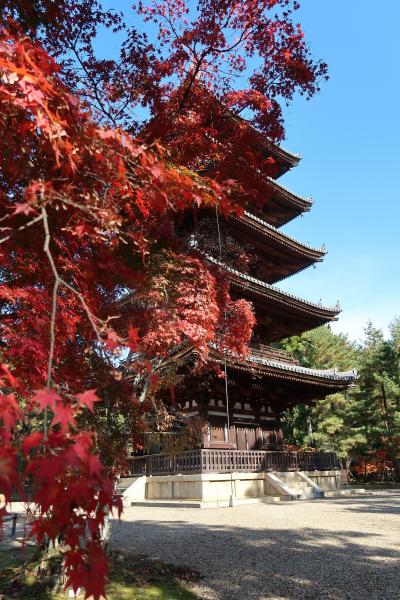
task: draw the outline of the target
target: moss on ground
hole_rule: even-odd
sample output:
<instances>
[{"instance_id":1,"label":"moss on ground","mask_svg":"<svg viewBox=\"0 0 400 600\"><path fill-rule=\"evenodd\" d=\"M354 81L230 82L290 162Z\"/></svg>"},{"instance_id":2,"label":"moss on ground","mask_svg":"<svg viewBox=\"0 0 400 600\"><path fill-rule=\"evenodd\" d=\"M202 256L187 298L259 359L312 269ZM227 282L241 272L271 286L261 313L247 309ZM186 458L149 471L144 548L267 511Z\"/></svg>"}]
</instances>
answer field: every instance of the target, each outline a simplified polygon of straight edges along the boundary
<instances>
[{"instance_id":1,"label":"moss on ground","mask_svg":"<svg viewBox=\"0 0 400 600\"><path fill-rule=\"evenodd\" d=\"M29 572L36 564L34 559L35 549L29 546L24 548L11 548L6 550L0 549L0 593L4 599L33 600L48 600L50 597L45 587L36 584Z\"/></svg>"},{"instance_id":2,"label":"moss on ground","mask_svg":"<svg viewBox=\"0 0 400 600\"><path fill-rule=\"evenodd\" d=\"M195 600L196 596L186 587L190 582L198 578L197 574L188 571L184 568L180 569L157 562L149 561L144 557L135 556L127 554L116 554L111 557L110 564L110 579L107 589L107 599L112 600ZM0 550L0 597L5 600L65 600L68 596L67 592L52 593L50 583L45 581L37 582L33 574L38 564L35 560L34 549L28 547L24 549ZM79 600L84 598L83 594L78 596Z\"/></svg>"}]
</instances>

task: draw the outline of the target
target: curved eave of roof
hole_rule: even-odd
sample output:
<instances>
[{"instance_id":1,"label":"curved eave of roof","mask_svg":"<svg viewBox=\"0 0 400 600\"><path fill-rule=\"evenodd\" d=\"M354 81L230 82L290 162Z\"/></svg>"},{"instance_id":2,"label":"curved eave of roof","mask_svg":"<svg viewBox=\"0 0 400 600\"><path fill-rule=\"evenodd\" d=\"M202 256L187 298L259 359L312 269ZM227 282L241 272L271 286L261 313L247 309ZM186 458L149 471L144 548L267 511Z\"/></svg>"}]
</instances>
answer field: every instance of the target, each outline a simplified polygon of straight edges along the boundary
<instances>
[{"instance_id":1,"label":"curved eave of roof","mask_svg":"<svg viewBox=\"0 0 400 600\"><path fill-rule=\"evenodd\" d=\"M246 372L255 372L259 375L284 379L290 379L311 384L333 388L344 388L348 387L356 382L358 378L357 370L353 369L348 371L341 372L335 369L329 369L325 370L317 369L313 369L290 363L262 357L252 354L250 349L249 355L244 358L223 354L224 361L226 358L228 367ZM167 359L166 363L170 364L175 363L177 359L184 360L188 360L195 352L192 346L185 344L181 344L176 350L176 352ZM222 361L222 354L216 349L215 345L211 343L210 346L212 350L211 355L213 361Z\"/></svg>"},{"instance_id":2,"label":"curved eave of roof","mask_svg":"<svg viewBox=\"0 0 400 600\"><path fill-rule=\"evenodd\" d=\"M235 220L246 225L249 228L257 231L263 234L263 236L276 240L280 244L288 248L294 252L314 261L319 261L326 253L325 248L315 248L307 244L300 242L294 238L282 232L262 219L245 210L244 212L244 216L232 217Z\"/></svg>"},{"instance_id":3,"label":"curved eave of roof","mask_svg":"<svg viewBox=\"0 0 400 600\"><path fill-rule=\"evenodd\" d=\"M286 378L306 379L312 383L326 385L347 387L355 382L358 378L357 371L354 369L348 371L342 372L333 369L323 370L313 369L269 359L255 356L250 353L245 359L235 359L232 357L228 358L228 363L231 367L245 371L256 368L260 374L279 376Z\"/></svg>"},{"instance_id":4,"label":"curved eave of roof","mask_svg":"<svg viewBox=\"0 0 400 600\"><path fill-rule=\"evenodd\" d=\"M301 159L301 155L297 153L293 153L269 140L265 140L264 143L266 147L270 150L272 155L278 158L284 162L289 164L291 168L298 165ZM257 130L257 132L261 137L261 135Z\"/></svg>"},{"instance_id":5,"label":"curved eave of roof","mask_svg":"<svg viewBox=\"0 0 400 600\"><path fill-rule=\"evenodd\" d=\"M268 176L267 180L270 186L274 189L280 194L281 198L285 199L288 203L299 209L303 211L309 211L313 203L313 199L310 197L304 197L297 194L285 186L279 183L272 177Z\"/></svg>"},{"instance_id":6,"label":"curved eave of roof","mask_svg":"<svg viewBox=\"0 0 400 600\"><path fill-rule=\"evenodd\" d=\"M341 311L339 305L332 307L325 307L318 303L307 301L299 297L284 291L272 285L230 267L210 256L206 255L207 260L227 271L236 277L241 283L241 285L246 286L246 282L253 284L255 292L271 298L287 305L293 306L299 310L309 313L328 320L333 320Z\"/></svg>"},{"instance_id":7,"label":"curved eave of roof","mask_svg":"<svg viewBox=\"0 0 400 600\"><path fill-rule=\"evenodd\" d=\"M246 119L234 113L228 109L229 114L231 119L239 124L243 124L251 130L256 137L259 144L270 153L273 157L278 159L287 166L287 170L295 166L301 161L301 154L291 152L269 139L250 122ZM222 106L221 101L220 104Z\"/></svg>"},{"instance_id":8,"label":"curved eave of roof","mask_svg":"<svg viewBox=\"0 0 400 600\"><path fill-rule=\"evenodd\" d=\"M358 377L356 369L341 372L334 368L332 369L313 369L292 364L273 360L253 355L250 353L247 359L250 362L272 367L283 370L293 372L309 375L325 379L328 379L336 381L355 381Z\"/></svg>"}]
</instances>

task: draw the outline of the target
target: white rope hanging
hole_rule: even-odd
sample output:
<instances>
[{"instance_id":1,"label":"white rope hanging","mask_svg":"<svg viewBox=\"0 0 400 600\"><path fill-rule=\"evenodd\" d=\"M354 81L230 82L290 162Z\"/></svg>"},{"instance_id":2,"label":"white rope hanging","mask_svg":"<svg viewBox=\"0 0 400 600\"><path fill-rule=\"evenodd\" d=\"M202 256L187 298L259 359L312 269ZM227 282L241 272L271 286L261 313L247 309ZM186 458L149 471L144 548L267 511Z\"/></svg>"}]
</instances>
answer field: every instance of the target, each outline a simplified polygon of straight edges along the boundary
<instances>
[{"instance_id":1,"label":"white rope hanging","mask_svg":"<svg viewBox=\"0 0 400 600\"><path fill-rule=\"evenodd\" d=\"M223 365L224 363L225 387L226 410L227 426L227 439L228 445L230 442L230 425L229 402L228 382L227 367L226 349L224 349L224 358ZM234 493L233 474L232 463L232 456L229 462L230 486L230 490L229 507L233 507L235 505L234 498L235 494ZM216 217L218 238L219 250L219 262L222 263L222 241L220 227L218 210L218 206L216 204ZM227 312L225 306L224 311L224 325L226 324Z\"/></svg>"},{"instance_id":2,"label":"white rope hanging","mask_svg":"<svg viewBox=\"0 0 400 600\"><path fill-rule=\"evenodd\" d=\"M229 441L230 426L229 403L228 380L227 373L227 367L226 350L224 350L224 364L225 386L226 412L227 419L227 423L228 443ZM218 207L216 204L216 217L218 238L219 250L219 262L222 263L222 242L218 211ZM225 323L227 317L226 306L224 309L224 317Z\"/></svg>"}]
</instances>

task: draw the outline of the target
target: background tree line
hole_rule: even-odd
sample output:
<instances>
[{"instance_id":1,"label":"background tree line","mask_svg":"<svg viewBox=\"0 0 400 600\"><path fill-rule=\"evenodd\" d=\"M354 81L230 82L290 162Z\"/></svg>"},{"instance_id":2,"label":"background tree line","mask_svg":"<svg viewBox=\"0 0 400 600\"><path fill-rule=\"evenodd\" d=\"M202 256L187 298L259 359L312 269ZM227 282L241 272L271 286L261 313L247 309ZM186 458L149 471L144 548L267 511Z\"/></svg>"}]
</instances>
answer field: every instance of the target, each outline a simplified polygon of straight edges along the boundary
<instances>
[{"instance_id":1,"label":"background tree line","mask_svg":"<svg viewBox=\"0 0 400 600\"><path fill-rule=\"evenodd\" d=\"M333 394L311 406L298 405L286 411L284 419L285 436L289 443L297 446L317 448L329 451L336 451L345 462L348 469L361 475L373 477L393 476L397 481L400 477L400 318L395 318L389 327L389 333L387 337L369 321L365 329L365 337L362 343L352 342L346 335L333 333L327 325L298 336L283 340L280 346L294 354L302 366L321 369L336 367L340 370L357 369L359 377L357 384L344 393Z\"/></svg>"}]
</instances>

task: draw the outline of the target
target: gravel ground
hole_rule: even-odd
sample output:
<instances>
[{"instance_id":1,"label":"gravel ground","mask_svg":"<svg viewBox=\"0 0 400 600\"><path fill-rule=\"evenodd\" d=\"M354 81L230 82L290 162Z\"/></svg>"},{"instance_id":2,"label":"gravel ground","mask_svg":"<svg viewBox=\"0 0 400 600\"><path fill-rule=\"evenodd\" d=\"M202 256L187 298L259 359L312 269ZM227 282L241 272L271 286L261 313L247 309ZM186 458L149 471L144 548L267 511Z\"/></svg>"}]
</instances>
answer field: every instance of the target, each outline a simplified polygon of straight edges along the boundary
<instances>
[{"instance_id":1,"label":"gravel ground","mask_svg":"<svg viewBox=\"0 0 400 600\"><path fill-rule=\"evenodd\" d=\"M14 502L8 508L10 515L17 513L17 520L16 524L15 535L11 537L12 529L12 520L9 515L7 516L0 533L0 551L6 550L10 548L20 547L23 543L28 544L32 544L33 542L29 540L23 541L26 533L26 516L23 503L18 502ZM1 594L0 599L1 600Z\"/></svg>"},{"instance_id":2,"label":"gravel ground","mask_svg":"<svg viewBox=\"0 0 400 600\"><path fill-rule=\"evenodd\" d=\"M112 547L120 548L156 558L168 563L184 564L201 572L203 579L193 590L205 600L400 600L400 489L361 497L243 506L227 509L150 508L134 507L125 509L122 521L113 523L111 538Z\"/></svg>"}]
</instances>

